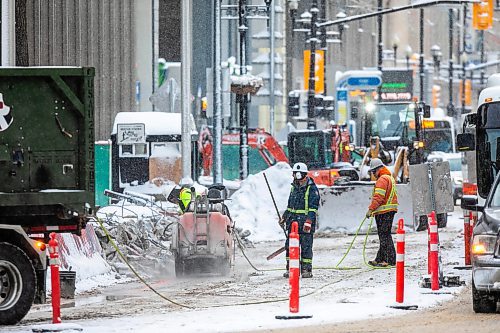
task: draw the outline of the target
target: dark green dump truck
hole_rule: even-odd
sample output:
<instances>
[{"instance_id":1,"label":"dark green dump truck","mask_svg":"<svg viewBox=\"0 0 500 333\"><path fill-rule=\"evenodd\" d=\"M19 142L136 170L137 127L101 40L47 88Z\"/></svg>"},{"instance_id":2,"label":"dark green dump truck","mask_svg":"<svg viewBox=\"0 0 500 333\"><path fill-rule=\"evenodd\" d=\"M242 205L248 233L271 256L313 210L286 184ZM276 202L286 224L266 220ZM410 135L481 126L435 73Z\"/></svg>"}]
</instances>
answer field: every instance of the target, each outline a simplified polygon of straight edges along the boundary
<instances>
[{"instance_id":1,"label":"dark green dump truck","mask_svg":"<svg viewBox=\"0 0 500 333\"><path fill-rule=\"evenodd\" d=\"M32 304L45 302L47 260L43 244L48 241L49 232L67 232L80 234L93 210L94 204L94 69L78 67L28 67L24 68L0 68L0 324L6 325L18 322L26 315Z\"/></svg>"}]
</instances>

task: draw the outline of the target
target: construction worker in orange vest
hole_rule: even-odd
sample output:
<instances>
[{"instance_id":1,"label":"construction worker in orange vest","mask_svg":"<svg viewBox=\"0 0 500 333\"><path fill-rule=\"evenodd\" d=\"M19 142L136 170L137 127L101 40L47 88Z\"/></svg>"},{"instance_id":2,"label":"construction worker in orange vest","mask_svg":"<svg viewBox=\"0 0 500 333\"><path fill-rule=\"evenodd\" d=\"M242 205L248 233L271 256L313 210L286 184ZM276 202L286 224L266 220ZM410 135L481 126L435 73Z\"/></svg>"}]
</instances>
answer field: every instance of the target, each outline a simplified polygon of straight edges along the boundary
<instances>
[{"instance_id":1,"label":"construction worker in orange vest","mask_svg":"<svg viewBox=\"0 0 500 333\"><path fill-rule=\"evenodd\" d=\"M396 262L396 254L393 240L391 234L392 225L394 217L398 209L397 193L395 180L389 171L380 159L375 158L370 161L370 172L376 179L373 193L371 203L366 214L366 219L375 216L380 245L375 260L369 261L369 265L380 267L394 266Z\"/></svg>"}]
</instances>

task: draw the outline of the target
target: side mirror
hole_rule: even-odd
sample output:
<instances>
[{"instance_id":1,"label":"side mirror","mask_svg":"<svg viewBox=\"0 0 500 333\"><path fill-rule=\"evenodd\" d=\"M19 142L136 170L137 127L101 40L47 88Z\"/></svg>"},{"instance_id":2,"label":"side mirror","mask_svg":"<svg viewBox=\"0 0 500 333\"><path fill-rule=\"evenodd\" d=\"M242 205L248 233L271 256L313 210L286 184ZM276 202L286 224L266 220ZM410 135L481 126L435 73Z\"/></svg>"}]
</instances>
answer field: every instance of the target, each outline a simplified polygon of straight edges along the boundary
<instances>
[{"instance_id":1,"label":"side mirror","mask_svg":"<svg viewBox=\"0 0 500 333\"><path fill-rule=\"evenodd\" d=\"M477 196L473 195L464 195L461 200L461 208L466 210L483 212L484 208L484 206L478 205L478 201Z\"/></svg>"},{"instance_id":2,"label":"side mirror","mask_svg":"<svg viewBox=\"0 0 500 333\"><path fill-rule=\"evenodd\" d=\"M457 149L460 151L471 151L475 150L475 135L471 133L464 133L462 134L458 134L457 137Z\"/></svg>"}]
</instances>

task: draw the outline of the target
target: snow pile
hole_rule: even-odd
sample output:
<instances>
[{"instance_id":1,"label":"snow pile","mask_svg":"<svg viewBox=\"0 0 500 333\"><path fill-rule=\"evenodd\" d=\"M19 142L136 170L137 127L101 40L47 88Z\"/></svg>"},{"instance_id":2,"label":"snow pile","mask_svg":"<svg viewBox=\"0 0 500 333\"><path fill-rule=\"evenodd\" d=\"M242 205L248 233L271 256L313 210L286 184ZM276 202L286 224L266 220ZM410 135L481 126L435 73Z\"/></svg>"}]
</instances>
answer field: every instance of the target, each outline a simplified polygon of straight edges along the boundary
<instances>
[{"instance_id":1,"label":"snow pile","mask_svg":"<svg viewBox=\"0 0 500 333\"><path fill-rule=\"evenodd\" d=\"M246 74L242 75L232 75L231 78L231 85L250 86L258 88L259 88L263 86L263 80L261 77L252 75L250 74Z\"/></svg>"},{"instance_id":2,"label":"snow pile","mask_svg":"<svg viewBox=\"0 0 500 333\"><path fill-rule=\"evenodd\" d=\"M286 163L280 162L264 171L254 175L250 175L246 180L242 182L239 190L235 192L231 198L227 203L232 217L235 222L236 227L249 230L252 234L248 237L252 241L266 241L284 239L284 234L278 224L278 217L270 194L263 175L265 172L281 216L286 209L292 178L291 167Z\"/></svg>"}]
</instances>

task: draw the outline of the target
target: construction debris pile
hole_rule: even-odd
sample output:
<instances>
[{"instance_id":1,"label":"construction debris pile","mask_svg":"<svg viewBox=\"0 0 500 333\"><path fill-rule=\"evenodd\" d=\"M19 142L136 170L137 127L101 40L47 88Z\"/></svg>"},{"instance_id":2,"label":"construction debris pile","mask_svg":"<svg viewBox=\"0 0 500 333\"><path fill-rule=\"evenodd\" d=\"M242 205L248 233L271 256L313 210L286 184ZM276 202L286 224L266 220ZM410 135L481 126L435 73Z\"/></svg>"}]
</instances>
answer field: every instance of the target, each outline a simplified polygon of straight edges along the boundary
<instances>
[{"instance_id":1,"label":"construction debris pile","mask_svg":"<svg viewBox=\"0 0 500 333\"><path fill-rule=\"evenodd\" d=\"M127 272L128 268L122 259L118 249L126 260L136 269L142 273L171 269L173 258L170 248L172 232L172 226L179 221L180 217L177 206L165 201L155 201L151 198L145 202L141 201L147 197L143 195L136 195L128 201L124 199L115 204L100 209L96 215L102 221L114 244L108 239L107 235L97 222L96 233L102 246L105 258L118 272ZM253 243L247 238L252 234L249 230L237 227L235 230L243 246L248 247L253 247Z\"/></svg>"},{"instance_id":2,"label":"construction debris pile","mask_svg":"<svg viewBox=\"0 0 500 333\"><path fill-rule=\"evenodd\" d=\"M117 248L109 240L105 232L99 226L96 231L107 261L120 272L125 267L118 250L122 253L126 260L135 268L141 271L150 271L151 268L160 269L170 261L171 255L170 249L171 227L179 218L173 207L164 207L170 204L163 201L159 206L138 206L122 201L115 205L105 207L98 211L97 215L102 221Z\"/></svg>"}]
</instances>

